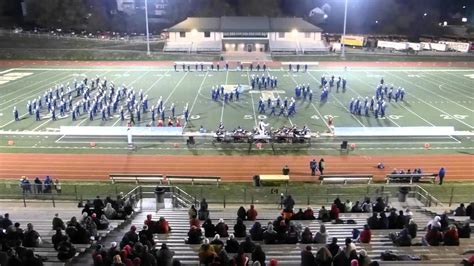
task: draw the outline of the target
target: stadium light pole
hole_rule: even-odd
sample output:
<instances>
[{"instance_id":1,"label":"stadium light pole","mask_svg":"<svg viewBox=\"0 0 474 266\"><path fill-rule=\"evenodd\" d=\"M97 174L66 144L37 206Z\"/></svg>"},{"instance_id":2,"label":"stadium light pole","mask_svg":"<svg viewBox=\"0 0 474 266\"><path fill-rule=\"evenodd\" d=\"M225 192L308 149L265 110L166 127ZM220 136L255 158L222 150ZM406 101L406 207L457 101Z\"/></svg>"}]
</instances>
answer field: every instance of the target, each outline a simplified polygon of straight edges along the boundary
<instances>
[{"instance_id":1,"label":"stadium light pole","mask_svg":"<svg viewBox=\"0 0 474 266\"><path fill-rule=\"evenodd\" d=\"M149 56L151 54L150 49L149 32L148 14L148 0L145 0L145 13L146 27L146 31L147 47L147 55Z\"/></svg>"},{"instance_id":2,"label":"stadium light pole","mask_svg":"<svg viewBox=\"0 0 474 266\"><path fill-rule=\"evenodd\" d=\"M345 0L344 16L343 33L341 40L342 49L341 52L341 56L344 57L345 55L345 46L344 41L346 32L347 14L348 4L348 0Z\"/></svg>"}]
</instances>

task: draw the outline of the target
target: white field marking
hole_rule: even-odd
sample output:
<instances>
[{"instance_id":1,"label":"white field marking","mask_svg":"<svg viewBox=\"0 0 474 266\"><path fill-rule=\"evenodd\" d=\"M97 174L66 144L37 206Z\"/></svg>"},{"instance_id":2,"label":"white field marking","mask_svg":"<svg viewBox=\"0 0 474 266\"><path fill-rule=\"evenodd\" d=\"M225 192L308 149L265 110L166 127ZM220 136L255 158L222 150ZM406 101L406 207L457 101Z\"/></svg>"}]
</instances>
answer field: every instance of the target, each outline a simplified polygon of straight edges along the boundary
<instances>
[{"instance_id":1,"label":"white field marking","mask_svg":"<svg viewBox=\"0 0 474 266\"><path fill-rule=\"evenodd\" d=\"M194 99L190 109L189 114L191 116L196 102L204 84L206 79L207 79L208 73L207 71L198 89L198 92L196 94L195 99ZM185 130L187 123L187 121L186 120L183 127Z\"/></svg>"},{"instance_id":2,"label":"white field marking","mask_svg":"<svg viewBox=\"0 0 474 266\"><path fill-rule=\"evenodd\" d=\"M221 114L220 119L221 124L223 120L224 109L225 107L225 101L223 101L222 104ZM225 85L227 85L228 81L228 74L229 72L228 71L226 72Z\"/></svg>"},{"instance_id":3,"label":"white field marking","mask_svg":"<svg viewBox=\"0 0 474 266\"><path fill-rule=\"evenodd\" d=\"M183 76L178 82L170 93L164 101L163 104L164 106L171 97L174 93L177 88L178 88L181 83L190 72L186 72Z\"/></svg>"},{"instance_id":4,"label":"white field marking","mask_svg":"<svg viewBox=\"0 0 474 266\"><path fill-rule=\"evenodd\" d=\"M8 70L1 71L0 74L2 75L10 72L14 70L15 69L6 69Z\"/></svg>"},{"instance_id":5,"label":"white field marking","mask_svg":"<svg viewBox=\"0 0 474 266\"><path fill-rule=\"evenodd\" d=\"M357 95L363 99L365 98L357 92L350 87L352 86L348 86L347 88L352 91ZM398 127L399 127L401 126L388 116L385 116L387 119ZM371 85L365 82L361 79L356 76L358 75L353 75L356 79L360 81L361 83ZM368 76L368 73L367 74Z\"/></svg>"},{"instance_id":6,"label":"white field marking","mask_svg":"<svg viewBox=\"0 0 474 266\"><path fill-rule=\"evenodd\" d=\"M466 98L471 98L469 99L474 100L474 97L467 95L463 93L458 90L451 88L448 87L449 84L445 83L438 85L438 88L441 90L447 90L454 94L460 94L461 97Z\"/></svg>"},{"instance_id":7,"label":"white field marking","mask_svg":"<svg viewBox=\"0 0 474 266\"><path fill-rule=\"evenodd\" d=\"M254 99L253 100L253 95L251 92L250 94L252 102L253 115L255 124L255 127L257 127L257 119L256 115ZM249 72L247 69L246 73L247 71L248 82L248 86L251 86L250 75L249 76Z\"/></svg>"},{"instance_id":8,"label":"white field marking","mask_svg":"<svg viewBox=\"0 0 474 266\"><path fill-rule=\"evenodd\" d=\"M458 82L458 80L463 76L457 76L453 74L449 73L444 73L446 74L453 77L452 79L449 79L445 77L442 75L437 75L428 73L428 75L436 77L434 78L436 79L440 79L445 80L447 85L451 85L451 83L455 83L456 84L461 86L459 87L464 87L469 92L471 89L470 87L465 85L463 81ZM452 87L454 88L455 86L453 85ZM462 90L465 91L467 91L466 90Z\"/></svg>"},{"instance_id":9,"label":"white field marking","mask_svg":"<svg viewBox=\"0 0 474 266\"><path fill-rule=\"evenodd\" d=\"M55 141L55 143L59 143L59 141L65 137L67 136L65 135L63 135Z\"/></svg>"},{"instance_id":10,"label":"white field marking","mask_svg":"<svg viewBox=\"0 0 474 266\"><path fill-rule=\"evenodd\" d=\"M42 123L38 126L33 129L32 130L32 131L36 131L37 129L42 127L42 126L46 124L52 120L50 117L49 119L48 119L44 122Z\"/></svg>"},{"instance_id":11,"label":"white field marking","mask_svg":"<svg viewBox=\"0 0 474 266\"><path fill-rule=\"evenodd\" d=\"M416 84L408 80L405 80L415 86L419 87L420 88L425 91L435 95L446 100L455 104L471 112L474 112L474 110L471 109L466 107L465 106L460 104L445 97L437 93L432 91L433 90L428 90L423 87ZM426 80L429 82L433 84L438 85L438 84L430 80Z\"/></svg>"},{"instance_id":12,"label":"white field marking","mask_svg":"<svg viewBox=\"0 0 474 266\"><path fill-rule=\"evenodd\" d=\"M454 140L458 143L463 143L460 141L456 138L450 135L449 137Z\"/></svg>"},{"instance_id":13,"label":"white field marking","mask_svg":"<svg viewBox=\"0 0 474 266\"><path fill-rule=\"evenodd\" d=\"M1 85L4 85L0 87L0 89L3 89L11 85L16 85L16 83L20 82L24 82L26 80L35 77L33 78L37 78L40 75L47 73L49 73L48 71L45 71L37 73L32 73L32 74L25 77L23 77L20 79L15 80Z\"/></svg>"},{"instance_id":14,"label":"white field marking","mask_svg":"<svg viewBox=\"0 0 474 266\"><path fill-rule=\"evenodd\" d=\"M427 102L422 99L417 97L412 94L410 94L410 97L412 97L416 99L418 99L418 101L422 102L427 105L428 105L442 113L450 116L454 119L463 124L467 126L471 129L474 129L474 127L451 115L445 111ZM393 76L397 78L398 79L405 81L405 80L395 75L391 74Z\"/></svg>"},{"instance_id":15,"label":"white field marking","mask_svg":"<svg viewBox=\"0 0 474 266\"><path fill-rule=\"evenodd\" d=\"M292 127L294 125L290 117L289 116L287 117ZM273 92L277 93L278 96L280 96L280 93L276 90L274 91L269 91L273 93ZM270 76L270 72L268 67L267 70L267 75Z\"/></svg>"},{"instance_id":16,"label":"white field marking","mask_svg":"<svg viewBox=\"0 0 474 266\"><path fill-rule=\"evenodd\" d=\"M351 113L350 112L345 105L341 103L339 99L335 96L334 97L333 93L328 93L347 111L347 112L351 114L351 115L362 127L366 127L359 119L358 117ZM318 82L318 79L312 75L312 74L308 72L309 75L317 82Z\"/></svg>"},{"instance_id":17,"label":"white field marking","mask_svg":"<svg viewBox=\"0 0 474 266\"><path fill-rule=\"evenodd\" d=\"M15 68L11 70L20 71L42 71L40 70L49 71L96 71L100 72L99 71L103 72L108 71L113 72L111 71L124 72L141 72L145 71L152 72L166 72L171 70L167 68L139 68L135 67L123 68L90 68L86 66L83 68Z\"/></svg>"}]
</instances>

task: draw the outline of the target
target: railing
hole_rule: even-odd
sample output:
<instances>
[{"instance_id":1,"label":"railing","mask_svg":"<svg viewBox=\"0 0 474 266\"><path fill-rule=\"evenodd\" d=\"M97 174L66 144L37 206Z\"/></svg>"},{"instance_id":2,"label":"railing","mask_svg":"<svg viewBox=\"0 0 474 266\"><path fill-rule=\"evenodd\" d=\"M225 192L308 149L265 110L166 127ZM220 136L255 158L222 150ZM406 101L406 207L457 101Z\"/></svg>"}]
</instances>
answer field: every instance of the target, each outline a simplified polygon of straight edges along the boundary
<instances>
[{"instance_id":1,"label":"railing","mask_svg":"<svg viewBox=\"0 0 474 266\"><path fill-rule=\"evenodd\" d=\"M410 192L415 195L413 196L427 207L431 207L432 205L437 206L443 206L443 205L438 199L433 196L420 186L419 185L415 185L417 186L414 186L415 190Z\"/></svg>"}]
</instances>

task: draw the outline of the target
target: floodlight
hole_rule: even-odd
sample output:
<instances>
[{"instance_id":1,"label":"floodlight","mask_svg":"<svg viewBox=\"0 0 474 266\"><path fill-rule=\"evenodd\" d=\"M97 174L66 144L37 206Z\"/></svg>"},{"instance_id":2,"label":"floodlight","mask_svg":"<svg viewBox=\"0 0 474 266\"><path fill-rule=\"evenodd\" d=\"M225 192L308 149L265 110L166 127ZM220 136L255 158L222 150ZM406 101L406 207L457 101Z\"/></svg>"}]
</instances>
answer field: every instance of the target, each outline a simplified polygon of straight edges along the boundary
<instances>
[{"instance_id":1,"label":"floodlight","mask_svg":"<svg viewBox=\"0 0 474 266\"><path fill-rule=\"evenodd\" d=\"M427 13L424 13L423 16L427 16Z\"/></svg>"},{"instance_id":2,"label":"floodlight","mask_svg":"<svg viewBox=\"0 0 474 266\"><path fill-rule=\"evenodd\" d=\"M191 32L193 35L197 34L198 30L197 32L197 29L192 29Z\"/></svg>"},{"instance_id":3,"label":"floodlight","mask_svg":"<svg viewBox=\"0 0 474 266\"><path fill-rule=\"evenodd\" d=\"M448 25L447 21L444 21L443 24L443 26L447 26Z\"/></svg>"},{"instance_id":4,"label":"floodlight","mask_svg":"<svg viewBox=\"0 0 474 266\"><path fill-rule=\"evenodd\" d=\"M462 22L467 22L467 18L465 17L463 17L462 20Z\"/></svg>"},{"instance_id":5,"label":"floodlight","mask_svg":"<svg viewBox=\"0 0 474 266\"><path fill-rule=\"evenodd\" d=\"M293 34L297 34L298 32L298 30L297 29L293 29L292 32Z\"/></svg>"}]
</instances>

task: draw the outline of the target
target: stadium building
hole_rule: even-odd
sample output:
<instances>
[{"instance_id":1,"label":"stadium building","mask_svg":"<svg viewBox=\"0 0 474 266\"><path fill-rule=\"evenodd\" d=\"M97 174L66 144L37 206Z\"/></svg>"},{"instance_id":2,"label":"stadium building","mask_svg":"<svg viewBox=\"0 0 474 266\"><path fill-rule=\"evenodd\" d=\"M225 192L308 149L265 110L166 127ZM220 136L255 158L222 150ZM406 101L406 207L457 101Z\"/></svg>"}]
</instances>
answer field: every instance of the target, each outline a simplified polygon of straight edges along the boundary
<instances>
[{"instance_id":1,"label":"stadium building","mask_svg":"<svg viewBox=\"0 0 474 266\"><path fill-rule=\"evenodd\" d=\"M323 51L327 50L326 46L321 38L322 29L300 18L291 18L281 17L277 18L261 17L190 17L185 20L173 26L168 29L168 40L165 46L164 50L170 52L219 52L223 51L228 52L281 52L298 54Z\"/></svg>"}]
</instances>

